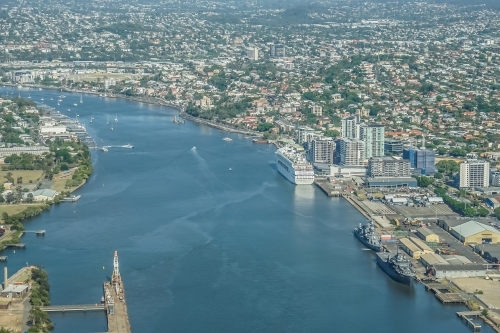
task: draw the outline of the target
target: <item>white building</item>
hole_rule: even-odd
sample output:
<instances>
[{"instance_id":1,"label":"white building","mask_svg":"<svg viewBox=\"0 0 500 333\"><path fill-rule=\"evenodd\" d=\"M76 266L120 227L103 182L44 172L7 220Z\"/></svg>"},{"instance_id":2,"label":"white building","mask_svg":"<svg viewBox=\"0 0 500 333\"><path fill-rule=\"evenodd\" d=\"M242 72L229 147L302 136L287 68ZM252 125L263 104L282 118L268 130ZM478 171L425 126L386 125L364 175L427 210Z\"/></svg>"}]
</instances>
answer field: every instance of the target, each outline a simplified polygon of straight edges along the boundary
<instances>
[{"instance_id":1,"label":"white building","mask_svg":"<svg viewBox=\"0 0 500 333\"><path fill-rule=\"evenodd\" d=\"M353 115L355 116L351 116L343 118L341 122L341 137L344 138L355 139L359 139L359 122L360 120L358 115Z\"/></svg>"},{"instance_id":2,"label":"white building","mask_svg":"<svg viewBox=\"0 0 500 333\"><path fill-rule=\"evenodd\" d=\"M307 127L299 127L297 131L297 143L299 144L303 144L306 142L308 142L308 134L311 134L315 132L315 130L311 128Z\"/></svg>"},{"instance_id":3,"label":"white building","mask_svg":"<svg viewBox=\"0 0 500 333\"><path fill-rule=\"evenodd\" d=\"M341 138L340 143L340 164L344 166L360 166L364 164L365 156L365 143L358 139Z\"/></svg>"},{"instance_id":4,"label":"white building","mask_svg":"<svg viewBox=\"0 0 500 333\"><path fill-rule=\"evenodd\" d=\"M368 173L369 177L407 177L411 176L410 161L408 160L399 159L392 157L381 157L379 158L370 158L368 165Z\"/></svg>"},{"instance_id":5,"label":"white building","mask_svg":"<svg viewBox=\"0 0 500 333\"><path fill-rule=\"evenodd\" d=\"M361 124L359 128L359 137L365 144L365 158L380 157L384 156L384 142L385 128L383 125L375 124Z\"/></svg>"},{"instance_id":6,"label":"white building","mask_svg":"<svg viewBox=\"0 0 500 333\"><path fill-rule=\"evenodd\" d=\"M459 188L468 188L487 187L489 186L490 168L490 163L486 161L476 160L467 160L460 164Z\"/></svg>"},{"instance_id":7,"label":"white building","mask_svg":"<svg viewBox=\"0 0 500 333\"><path fill-rule=\"evenodd\" d=\"M253 47L247 49L247 56L249 60L253 61L257 61L259 58L259 52L257 48Z\"/></svg>"},{"instance_id":8,"label":"white building","mask_svg":"<svg viewBox=\"0 0 500 333\"><path fill-rule=\"evenodd\" d=\"M44 126L40 127L40 134L56 134L65 133L67 130L66 126L62 125L55 125L53 126Z\"/></svg>"},{"instance_id":9,"label":"white building","mask_svg":"<svg viewBox=\"0 0 500 333\"><path fill-rule=\"evenodd\" d=\"M323 110L321 106L314 104L311 107L311 113L317 116L321 117L323 114Z\"/></svg>"}]
</instances>

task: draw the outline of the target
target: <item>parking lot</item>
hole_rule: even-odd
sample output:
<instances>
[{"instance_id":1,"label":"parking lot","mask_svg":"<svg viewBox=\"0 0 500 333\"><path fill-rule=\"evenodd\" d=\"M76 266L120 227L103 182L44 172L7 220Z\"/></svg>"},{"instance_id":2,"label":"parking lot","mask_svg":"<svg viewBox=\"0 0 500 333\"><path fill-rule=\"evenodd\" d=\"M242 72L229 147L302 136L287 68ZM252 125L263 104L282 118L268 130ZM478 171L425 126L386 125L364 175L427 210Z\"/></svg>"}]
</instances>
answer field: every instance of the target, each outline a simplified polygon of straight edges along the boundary
<instances>
[{"instance_id":1,"label":"parking lot","mask_svg":"<svg viewBox=\"0 0 500 333\"><path fill-rule=\"evenodd\" d=\"M459 216L451 210L446 204L436 204L429 207L419 207L397 206L388 206L393 210L402 215L406 217L421 218L443 217L445 216L452 217Z\"/></svg>"}]
</instances>

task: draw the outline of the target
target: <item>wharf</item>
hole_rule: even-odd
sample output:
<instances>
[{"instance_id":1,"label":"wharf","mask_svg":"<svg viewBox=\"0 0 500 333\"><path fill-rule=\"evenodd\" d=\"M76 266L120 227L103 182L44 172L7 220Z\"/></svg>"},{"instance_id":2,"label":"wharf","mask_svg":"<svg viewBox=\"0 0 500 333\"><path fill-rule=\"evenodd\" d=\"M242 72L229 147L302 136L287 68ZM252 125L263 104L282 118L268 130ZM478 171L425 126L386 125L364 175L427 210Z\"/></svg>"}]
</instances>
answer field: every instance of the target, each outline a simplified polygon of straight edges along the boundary
<instances>
[{"instance_id":1,"label":"wharf","mask_svg":"<svg viewBox=\"0 0 500 333\"><path fill-rule=\"evenodd\" d=\"M344 192L333 186L326 181L322 181L316 180L314 183L317 187L323 191L328 197L340 197L345 195Z\"/></svg>"},{"instance_id":2,"label":"wharf","mask_svg":"<svg viewBox=\"0 0 500 333\"><path fill-rule=\"evenodd\" d=\"M433 292L436 298L443 304L466 304L466 299L459 293L454 292L447 286L442 284L436 283L430 283L426 285L426 290Z\"/></svg>"},{"instance_id":3,"label":"wharf","mask_svg":"<svg viewBox=\"0 0 500 333\"><path fill-rule=\"evenodd\" d=\"M111 333L130 333L131 331L126 303L125 302L125 293L122 281L119 283L118 290L118 294L115 287L114 289L110 282L104 282L104 289L107 312L108 332Z\"/></svg>"},{"instance_id":4,"label":"wharf","mask_svg":"<svg viewBox=\"0 0 500 333\"><path fill-rule=\"evenodd\" d=\"M480 332L481 330L481 325L473 321L473 318L481 317L481 313L478 311L467 311L463 312L457 312L457 314L461 319L464 322L470 327L472 328L474 332Z\"/></svg>"},{"instance_id":5,"label":"wharf","mask_svg":"<svg viewBox=\"0 0 500 333\"><path fill-rule=\"evenodd\" d=\"M73 196L67 197L62 200L65 202L74 202L78 201L81 197L81 195L76 195L78 196Z\"/></svg>"}]
</instances>

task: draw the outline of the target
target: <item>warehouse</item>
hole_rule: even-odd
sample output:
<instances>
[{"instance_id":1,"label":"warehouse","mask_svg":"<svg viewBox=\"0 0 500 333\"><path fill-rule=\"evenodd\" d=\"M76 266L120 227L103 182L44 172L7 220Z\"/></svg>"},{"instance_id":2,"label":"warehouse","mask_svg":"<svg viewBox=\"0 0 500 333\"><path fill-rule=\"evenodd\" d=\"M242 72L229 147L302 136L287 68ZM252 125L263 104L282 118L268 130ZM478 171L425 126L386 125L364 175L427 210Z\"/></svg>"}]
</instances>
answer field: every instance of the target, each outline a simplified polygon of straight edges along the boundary
<instances>
[{"instance_id":1,"label":"warehouse","mask_svg":"<svg viewBox=\"0 0 500 333\"><path fill-rule=\"evenodd\" d=\"M439 242L439 236L437 235L431 230L427 228L422 228L422 227L417 229L417 236L421 238L423 241L437 243Z\"/></svg>"},{"instance_id":2,"label":"warehouse","mask_svg":"<svg viewBox=\"0 0 500 333\"><path fill-rule=\"evenodd\" d=\"M374 178L367 177L366 182L367 186L371 188L379 188L383 187L388 188L415 187L417 187L417 179L410 177L372 177Z\"/></svg>"},{"instance_id":3,"label":"warehouse","mask_svg":"<svg viewBox=\"0 0 500 333\"><path fill-rule=\"evenodd\" d=\"M500 244L479 244L475 246L475 252L479 253L483 258L489 262L494 263L500 263Z\"/></svg>"},{"instance_id":4,"label":"warehouse","mask_svg":"<svg viewBox=\"0 0 500 333\"><path fill-rule=\"evenodd\" d=\"M465 223L459 225L451 229L450 233L460 241L466 244L496 244L500 242L500 231L488 225L483 224L472 220Z\"/></svg>"},{"instance_id":5,"label":"warehouse","mask_svg":"<svg viewBox=\"0 0 500 333\"><path fill-rule=\"evenodd\" d=\"M445 265L435 264L433 270L434 276L439 279L440 278L449 278L472 277L482 277L486 276L486 271L484 266L480 264L458 265Z\"/></svg>"},{"instance_id":6,"label":"warehouse","mask_svg":"<svg viewBox=\"0 0 500 333\"><path fill-rule=\"evenodd\" d=\"M435 253L429 253L421 255L420 260L423 265L427 268L438 264L445 265L449 265L449 263L443 258L439 255Z\"/></svg>"},{"instance_id":7,"label":"warehouse","mask_svg":"<svg viewBox=\"0 0 500 333\"><path fill-rule=\"evenodd\" d=\"M408 237L410 238L404 238L400 239L401 248L413 258L417 260L419 260L420 259L421 255L428 253L433 253L432 249L431 249L419 239L412 237Z\"/></svg>"},{"instance_id":8,"label":"warehouse","mask_svg":"<svg viewBox=\"0 0 500 333\"><path fill-rule=\"evenodd\" d=\"M452 228L463 224L467 222L469 220L465 219L459 219L453 218L455 219L439 219L438 221L438 225L445 230L445 231L450 232Z\"/></svg>"},{"instance_id":9,"label":"warehouse","mask_svg":"<svg viewBox=\"0 0 500 333\"><path fill-rule=\"evenodd\" d=\"M24 284L20 285L12 285L6 286L8 287L1 291L0 295L3 297L16 298L20 298L27 294L29 290L29 286Z\"/></svg>"}]
</instances>

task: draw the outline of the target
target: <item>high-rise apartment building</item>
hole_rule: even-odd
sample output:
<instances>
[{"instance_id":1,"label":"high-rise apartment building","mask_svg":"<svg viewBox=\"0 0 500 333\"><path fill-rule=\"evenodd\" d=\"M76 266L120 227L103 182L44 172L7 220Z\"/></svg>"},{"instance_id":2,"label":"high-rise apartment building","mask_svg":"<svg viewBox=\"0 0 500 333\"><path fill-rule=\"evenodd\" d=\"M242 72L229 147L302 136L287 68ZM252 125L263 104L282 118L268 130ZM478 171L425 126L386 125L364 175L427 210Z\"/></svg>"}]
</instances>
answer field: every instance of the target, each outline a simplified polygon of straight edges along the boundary
<instances>
[{"instance_id":1,"label":"high-rise apartment building","mask_svg":"<svg viewBox=\"0 0 500 333\"><path fill-rule=\"evenodd\" d=\"M285 48L284 44L279 44L275 43L270 45L270 57L273 58L282 58L286 56Z\"/></svg>"},{"instance_id":2,"label":"high-rise apartment building","mask_svg":"<svg viewBox=\"0 0 500 333\"><path fill-rule=\"evenodd\" d=\"M384 156L384 144L385 126L378 124L361 124L359 127L359 137L365 144L365 158L380 157Z\"/></svg>"},{"instance_id":3,"label":"high-rise apartment building","mask_svg":"<svg viewBox=\"0 0 500 333\"><path fill-rule=\"evenodd\" d=\"M309 151L310 157L310 161L314 163L320 163L333 164L335 145L335 143L332 138L326 138L316 138L311 141L311 146Z\"/></svg>"},{"instance_id":4,"label":"high-rise apartment building","mask_svg":"<svg viewBox=\"0 0 500 333\"><path fill-rule=\"evenodd\" d=\"M341 137L344 138L355 139L359 139L359 126L360 120L359 115L354 115L352 116L346 117L342 119L341 124Z\"/></svg>"},{"instance_id":5,"label":"high-rise apartment building","mask_svg":"<svg viewBox=\"0 0 500 333\"><path fill-rule=\"evenodd\" d=\"M253 47L247 49L247 56L249 60L253 61L257 61L259 58L259 52L257 48Z\"/></svg>"},{"instance_id":6,"label":"high-rise apartment building","mask_svg":"<svg viewBox=\"0 0 500 333\"><path fill-rule=\"evenodd\" d=\"M358 139L342 138L340 141L340 164L346 166L360 166L364 164L365 156L365 146L364 142Z\"/></svg>"},{"instance_id":7,"label":"high-rise apartment building","mask_svg":"<svg viewBox=\"0 0 500 333\"><path fill-rule=\"evenodd\" d=\"M487 187L489 186L490 168L490 163L486 161L476 160L467 160L460 164L459 185L460 188L466 188Z\"/></svg>"}]
</instances>

